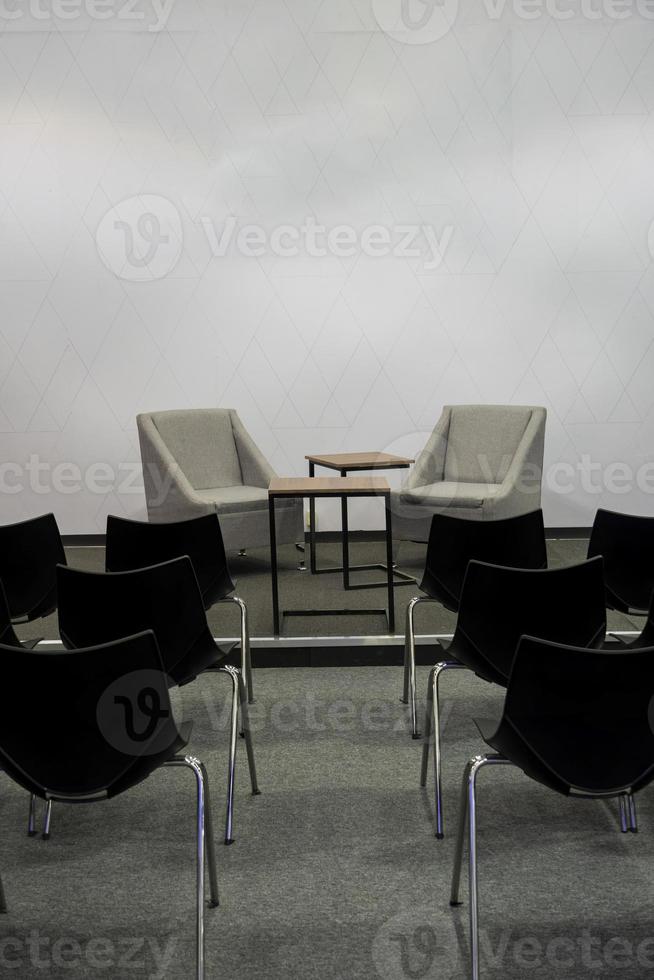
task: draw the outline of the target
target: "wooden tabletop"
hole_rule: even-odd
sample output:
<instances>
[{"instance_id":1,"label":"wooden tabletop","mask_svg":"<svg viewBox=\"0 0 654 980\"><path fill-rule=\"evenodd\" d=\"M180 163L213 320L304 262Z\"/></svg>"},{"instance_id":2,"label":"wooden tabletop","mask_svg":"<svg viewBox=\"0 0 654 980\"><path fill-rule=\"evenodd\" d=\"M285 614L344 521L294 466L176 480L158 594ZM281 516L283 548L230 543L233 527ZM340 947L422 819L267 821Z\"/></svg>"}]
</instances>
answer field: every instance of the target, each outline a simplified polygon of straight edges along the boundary
<instances>
[{"instance_id":1,"label":"wooden tabletop","mask_svg":"<svg viewBox=\"0 0 654 980\"><path fill-rule=\"evenodd\" d=\"M390 486L385 478L375 477L276 477L271 480L268 491L270 497L357 496L367 496L386 495L390 494Z\"/></svg>"},{"instance_id":2,"label":"wooden tabletop","mask_svg":"<svg viewBox=\"0 0 654 980\"><path fill-rule=\"evenodd\" d=\"M415 459L397 456L381 452L360 452L358 453L346 453L306 455L305 459L316 464L333 469L362 470L400 468L409 467Z\"/></svg>"}]
</instances>

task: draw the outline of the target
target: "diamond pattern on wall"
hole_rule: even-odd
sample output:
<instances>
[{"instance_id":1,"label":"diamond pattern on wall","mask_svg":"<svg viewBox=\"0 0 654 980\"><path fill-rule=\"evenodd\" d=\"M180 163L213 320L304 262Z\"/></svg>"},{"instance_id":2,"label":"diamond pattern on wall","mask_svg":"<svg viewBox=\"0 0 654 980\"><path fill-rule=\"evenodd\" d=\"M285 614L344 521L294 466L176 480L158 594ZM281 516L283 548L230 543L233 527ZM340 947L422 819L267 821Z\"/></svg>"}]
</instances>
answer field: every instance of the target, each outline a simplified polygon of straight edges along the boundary
<instances>
[{"instance_id":1,"label":"diamond pattern on wall","mask_svg":"<svg viewBox=\"0 0 654 980\"><path fill-rule=\"evenodd\" d=\"M134 415L141 410L223 404L236 408L278 471L305 473L305 452L367 449L418 452L446 402L532 402L548 406L547 465L574 464L585 453L605 466L619 460L635 468L654 458L654 287L650 227L654 214L654 25L633 8L624 20L555 19L543 8L526 21L508 1L500 18L488 15L495 5L460 0L452 28L427 44L380 28L378 3L356 0L174 1L162 30L149 29L156 20L147 0L138 0L143 19L107 19L37 20L0 20L0 465L37 459L52 470L62 461L82 468L79 492L39 491L25 469L23 493L2 493L3 522L52 509L67 533L102 532L107 511L143 515ZM651 513L650 497L637 489L619 496L590 492L577 482L569 494L545 490L546 521L554 525L586 525L598 504ZM353 252L283 255L269 243L282 226L300 230L309 219L327 231L345 225L356 236ZM377 224L393 235L400 226L428 227L448 244L434 267L425 267L425 232L416 235L420 253L369 255L361 236ZM138 222L139 200L162 201L182 228L180 241L157 222L156 205ZM236 236L249 224L266 238L262 253L246 255ZM87 470L100 464L112 477L91 487ZM377 510L359 509L362 526L376 526ZM230 221L236 230L223 249L220 239ZM95 241L103 220L111 238ZM122 247L122 271L113 266Z\"/></svg>"}]
</instances>

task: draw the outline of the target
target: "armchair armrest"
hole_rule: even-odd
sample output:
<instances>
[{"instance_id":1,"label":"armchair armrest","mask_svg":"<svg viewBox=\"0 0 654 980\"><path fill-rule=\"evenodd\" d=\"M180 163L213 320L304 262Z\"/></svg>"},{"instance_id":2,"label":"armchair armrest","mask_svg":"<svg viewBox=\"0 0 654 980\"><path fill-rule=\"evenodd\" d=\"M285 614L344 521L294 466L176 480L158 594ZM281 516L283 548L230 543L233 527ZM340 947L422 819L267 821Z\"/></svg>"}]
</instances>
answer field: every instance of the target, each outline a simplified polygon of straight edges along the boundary
<instances>
[{"instance_id":1,"label":"armchair armrest","mask_svg":"<svg viewBox=\"0 0 654 980\"><path fill-rule=\"evenodd\" d=\"M526 513L540 507L543 463L546 408L535 408L497 494L489 501L489 509L493 511L501 511L504 503L510 498L524 497L524 507L519 510Z\"/></svg>"},{"instance_id":2,"label":"armchair armrest","mask_svg":"<svg viewBox=\"0 0 654 980\"><path fill-rule=\"evenodd\" d=\"M137 423L141 453L145 494L149 519L154 521L181 520L215 512L215 507L197 496L191 484L161 437L151 417L147 415L138 415Z\"/></svg>"},{"instance_id":3,"label":"armchair armrest","mask_svg":"<svg viewBox=\"0 0 654 980\"><path fill-rule=\"evenodd\" d=\"M245 428L236 412L231 410L232 428L241 470L242 480L244 485L260 487L267 489L272 478L276 476L276 473Z\"/></svg>"},{"instance_id":4,"label":"armchair armrest","mask_svg":"<svg viewBox=\"0 0 654 980\"><path fill-rule=\"evenodd\" d=\"M443 480L451 411L450 406L445 406L439 419L423 450L419 454L413 469L410 473L404 485L407 489L434 484Z\"/></svg>"}]
</instances>

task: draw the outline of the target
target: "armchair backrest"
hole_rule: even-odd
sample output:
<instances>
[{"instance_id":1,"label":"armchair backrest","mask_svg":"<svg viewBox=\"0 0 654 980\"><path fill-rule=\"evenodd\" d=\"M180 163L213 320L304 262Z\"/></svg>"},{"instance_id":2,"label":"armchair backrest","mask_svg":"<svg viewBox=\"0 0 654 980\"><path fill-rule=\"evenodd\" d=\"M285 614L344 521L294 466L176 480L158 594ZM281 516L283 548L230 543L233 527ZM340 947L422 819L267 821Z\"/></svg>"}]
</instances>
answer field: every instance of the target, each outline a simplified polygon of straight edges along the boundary
<instances>
[{"instance_id":1,"label":"armchair backrest","mask_svg":"<svg viewBox=\"0 0 654 980\"><path fill-rule=\"evenodd\" d=\"M445 481L483 483L502 483L526 433L527 428L535 412L541 412L543 417L542 425L544 429L545 410L526 406L476 405L445 406L450 415L446 441L443 475Z\"/></svg>"},{"instance_id":2,"label":"armchair backrest","mask_svg":"<svg viewBox=\"0 0 654 980\"><path fill-rule=\"evenodd\" d=\"M233 411L228 408L175 410L151 413L148 417L152 422L169 452L193 488L197 490L241 485L243 481L233 426Z\"/></svg>"}]
</instances>

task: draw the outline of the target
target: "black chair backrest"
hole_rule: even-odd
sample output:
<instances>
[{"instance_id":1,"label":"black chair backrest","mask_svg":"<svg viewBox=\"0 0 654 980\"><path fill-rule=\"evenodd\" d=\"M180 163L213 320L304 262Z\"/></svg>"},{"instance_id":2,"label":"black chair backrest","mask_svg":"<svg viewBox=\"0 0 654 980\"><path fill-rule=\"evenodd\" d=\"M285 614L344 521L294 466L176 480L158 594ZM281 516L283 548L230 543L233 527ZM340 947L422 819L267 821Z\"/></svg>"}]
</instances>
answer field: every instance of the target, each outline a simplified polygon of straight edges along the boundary
<instances>
[{"instance_id":1,"label":"black chair backrest","mask_svg":"<svg viewBox=\"0 0 654 980\"><path fill-rule=\"evenodd\" d=\"M185 683L215 660L217 649L210 633L196 577L190 559L186 556L146 568L126 572L96 573L60 566L57 571L59 598L59 623L61 639L68 649L110 642L119 638L152 629L155 633L165 668L174 683Z\"/></svg>"},{"instance_id":2,"label":"black chair backrest","mask_svg":"<svg viewBox=\"0 0 654 980\"><path fill-rule=\"evenodd\" d=\"M152 523L129 520L111 515L107 517L105 570L113 572L126 571L150 566L188 555L196 573L205 608L234 591L234 584L230 576L219 520L217 514L210 514L191 519L170 523Z\"/></svg>"},{"instance_id":3,"label":"black chair backrest","mask_svg":"<svg viewBox=\"0 0 654 980\"><path fill-rule=\"evenodd\" d=\"M652 730L652 699L654 695L654 647L632 650L600 651L548 642L523 636L517 649L509 681L502 724L508 722L531 753L565 786L599 794L640 788L654 777L654 734Z\"/></svg>"},{"instance_id":4,"label":"black chair backrest","mask_svg":"<svg viewBox=\"0 0 654 980\"><path fill-rule=\"evenodd\" d=\"M30 620L51 614L56 608L57 603L56 582L56 566L67 562L57 523L53 514L46 514L30 520L0 527L0 580L3 584L12 620Z\"/></svg>"},{"instance_id":5,"label":"black chair backrest","mask_svg":"<svg viewBox=\"0 0 654 980\"><path fill-rule=\"evenodd\" d=\"M599 509L596 514L588 547L588 557L603 555L604 562L607 598L607 605L615 610L627 613L631 610L646 613L650 607L654 592L654 518L625 514Z\"/></svg>"},{"instance_id":6,"label":"black chair backrest","mask_svg":"<svg viewBox=\"0 0 654 980\"><path fill-rule=\"evenodd\" d=\"M0 687L0 767L28 791L55 798L80 797L90 800L118 793L144 778L183 743L172 716L166 676L153 632L146 632L105 645L73 651L35 652L0 646L4 682Z\"/></svg>"},{"instance_id":7,"label":"black chair backrest","mask_svg":"<svg viewBox=\"0 0 654 980\"><path fill-rule=\"evenodd\" d=\"M542 509L524 515L495 521L481 521L461 519L439 514L433 515L428 544L424 576L420 586L422 590L438 599L449 609L458 610L464 579L469 561L476 560L509 567L539 569L547 567L547 552Z\"/></svg>"},{"instance_id":8,"label":"black chair backrest","mask_svg":"<svg viewBox=\"0 0 654 980\"><path fill-rule=\"evenodd\" d=\"M520 637L525 634L578 646L597 648L605 641L606 621L602 559L596 558L579 564L555 569L531 570L507 568L473 561L468 566L452 648L453 654L486 679L501 684L506 684Z\"/></svg>"},{"instance_id":9,"label":"black chair backrest","mask_svg":"<svg viewBox=\"0 0 654 980\"><path fill-rule=\"evenodd\" d=\"M0 581L0 644L2 645L23 648L12 626L10 614L3 586Z\"/></svg>"}]
</instances>

